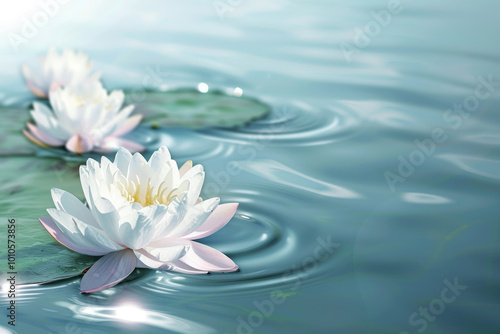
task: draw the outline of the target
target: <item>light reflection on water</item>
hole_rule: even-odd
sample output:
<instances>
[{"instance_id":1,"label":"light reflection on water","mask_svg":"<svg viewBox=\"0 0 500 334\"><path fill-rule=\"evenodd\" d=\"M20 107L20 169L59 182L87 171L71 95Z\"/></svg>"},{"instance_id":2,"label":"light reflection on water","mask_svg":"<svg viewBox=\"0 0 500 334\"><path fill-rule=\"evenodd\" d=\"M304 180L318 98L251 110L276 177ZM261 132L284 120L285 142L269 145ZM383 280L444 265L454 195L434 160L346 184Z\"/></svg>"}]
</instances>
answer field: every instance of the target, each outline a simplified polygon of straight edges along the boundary
<instances>
[{"instance_id":1,"label":"light reflection on water","mask_svg":"<svg viewBox=\"0 0 500 334\"><path fill-rule=\"evenodd\" d=\"M85 304L75 300L75 303L63 302L55 303L59 306L71 310L74 314L74 319L80 319L85 321L98 322L111 322L134 323L172 331L178 333L216 333L213 329L198 323L178 317L144 309L132 302L125 301L119 305L108 307L100 306L96 306L92 304Z\"/></svg>"}]
</instances>

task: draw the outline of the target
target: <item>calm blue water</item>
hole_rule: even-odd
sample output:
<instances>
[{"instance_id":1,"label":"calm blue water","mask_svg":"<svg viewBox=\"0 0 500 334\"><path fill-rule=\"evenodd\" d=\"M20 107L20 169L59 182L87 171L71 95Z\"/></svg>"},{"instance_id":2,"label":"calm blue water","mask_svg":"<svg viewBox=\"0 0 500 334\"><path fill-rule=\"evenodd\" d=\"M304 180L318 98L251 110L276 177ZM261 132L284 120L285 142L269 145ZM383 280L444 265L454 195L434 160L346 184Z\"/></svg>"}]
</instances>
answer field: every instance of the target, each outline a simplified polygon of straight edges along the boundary
<instances>
[{"instance_id":1,"label":"calm blue water","mask_svg":"<svg viewBox=\"0 0 500 334\"><path fill-rule=\"evenodd\" d=\"M242 271L223 275L188 276L165 272L146 271L109 290L90 295L79 295L79 279L21 288L16 333L109 333L113 330L136 333L500 333L500 212L498 208L500 177L500 58L498 1L403 1L398 13L378 18L385 25L375 24L371 11L387 10L387 1L197 1L186 2L124 1L69 2L15 54L7 38L1 40L0 94L3 104L12 103L29 95L18 70L21 64L34 59L51 45L76 48L90 53L108 88L152 88L195 87L200 81L219 89L242 88L245 96L255 97L270 105L273 114L244 128L192 130L178 128L164 129L159 142L168 145L177 161L193 160L204 165L207 172L205 194L242 203L233 223L205 241L234 258ZM25 13L3 24L3 34L14 31ZM219 14L214 6L226 3L225 11ZM364 38L356 29L369 29ZM7 330L6 322L1 322L0 333ZM234 161L240 169L230 169Z\"/></svg>"}]
</instances>

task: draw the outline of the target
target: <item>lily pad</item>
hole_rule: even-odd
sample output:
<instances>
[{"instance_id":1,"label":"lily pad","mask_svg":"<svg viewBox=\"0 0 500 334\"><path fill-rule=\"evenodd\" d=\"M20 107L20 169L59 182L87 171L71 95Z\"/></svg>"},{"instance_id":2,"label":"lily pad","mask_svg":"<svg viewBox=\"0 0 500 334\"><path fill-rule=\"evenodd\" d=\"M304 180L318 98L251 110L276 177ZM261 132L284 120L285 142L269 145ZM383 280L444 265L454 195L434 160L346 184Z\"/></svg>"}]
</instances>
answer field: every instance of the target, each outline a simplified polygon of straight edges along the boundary
<instances>
[{"instance_id":1,"label":"lily pad","mask_svg":"<svg viewBox=\"0 0 500 334\"><path fill-rule=\"evenodd\" d=\"M78 175L78 170L80 163L65 162L57 159L48 159L17 157L0 157L0 164L2 171L0 178L0 209L2 213L0 219L0 234L4 239L0 248L0 278L3 282L8 271L17 271L17 284L51 282L52 281L80 275L87 268L95 262L97 258L83 255L72 251L56 242L41 225L37 218L48 215L45 209L54 207L49 190L54 187L64 189L74 194L80 198L84 198ZM9 269L7 262L7 237L9 220L15 219L15 268Z\"/></svg>"},{"instance_id":2,"label":"lily pad","mask_svg":"<svg viewBox=\"0 0 500 334\"><path fill-rule=\"evenodd\" d=\"M0 123L0 156L7 156L34 155L37 147L34 145L23 135L22 130L26 127L26 123L30 118L30 116L28 108L18 107L0 107L0 116L2 120Z\"/></svg>"},{"instance_id":3,"label":"lily pad","mask_svg":"<svg viewBox=\"0 0 500 334\"><path fill-rule=\"evenodd\" d=\"M218 91L203 93L193 89L182 89L178 90L162 92L158 91L126 92L126 95L132 97L128 99L136 105L136 113L143 114L144 118L143 122L154 127L165 126L182 126L197 129L211 126L224 127L235 127L245 125L255 120L260 119L268 115L270 111L269 107L265 104L256 99L240 96L228 95Z\"/></svg>"}]
</instances>

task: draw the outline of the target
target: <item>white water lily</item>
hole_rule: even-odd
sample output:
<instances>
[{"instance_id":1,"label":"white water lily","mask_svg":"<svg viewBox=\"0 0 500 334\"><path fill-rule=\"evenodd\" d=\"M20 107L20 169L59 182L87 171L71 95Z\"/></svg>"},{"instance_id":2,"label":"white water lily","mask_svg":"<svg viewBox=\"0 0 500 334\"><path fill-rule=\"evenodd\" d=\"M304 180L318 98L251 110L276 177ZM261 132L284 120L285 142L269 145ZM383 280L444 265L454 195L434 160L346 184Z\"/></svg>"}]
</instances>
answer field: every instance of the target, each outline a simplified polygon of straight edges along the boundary
<instances>
[{"instance_id":1,"label":"white water lily","mask_svg":"<svg viewBox=\"0 0 500 334\"><path fill-rule=\"evenodd\" d=\"M117 90L112 92L108 95L106 91L98 81L90 84L76 87L58 88L50 93L49 99L52 110L44 104L35 102L31 114L37 125L27 123L28 130L22 131L30 140L39 145L49 147L65 146L68 150L79 154L94 151L103 153L117 151L119 147L124 147L131 151L137 152L145 149L142 145L119 137L131 131L141 122L142 114L129 117L134 108L133 104L120 110L122 104L124 100L124 92Z\"/></svg>"},{"instance_id":2,"label":"white water lily","mask_svg":"<svg viewBox=\"0 0 500 334\"><path fill-rule=\"evenodd\" d=\"M81 291L87 293L98 291L112 286L123 280L137 267L155 268L183 273L200 274L210 272L228 272L237 270L238 266L224 254L210 247L194 241L212 234L226 225L234 215L238 206L237 202L219 205L219 198L203 199L199 197L205 176L202 165L193 166L190 160L179 169L166 147L160 147L147 162L140 153L133 154L122 148L117 152L114 163L102 156L101 163L88 158L86 166L80 166L80 178L87 205L85 205L73 195L60 189L52 189L52 196L56 208L47 210L50 216L39 219L48 232L61 244L79 253L96 256L104 255L84 275L81 282Z\"/></svg>"},{"instance_id":3,"label":"white water lily","mask_svg":"<svg viewBox=\"0 0 500 334\"><path fill-rule=\"evenodd\" d=\"M52 47L41 60L41 68L33 70L27 65L23 65L22 72L26 80L28 86L32 93L38 97L43 98L47 98L50 92L60 87L77 87L83 85L87 85L99 81L100 73L91 74L92 65L87 55L80 52L75 52L72 50L65 50L60 54Z\"/></svg>"}]
</instances>

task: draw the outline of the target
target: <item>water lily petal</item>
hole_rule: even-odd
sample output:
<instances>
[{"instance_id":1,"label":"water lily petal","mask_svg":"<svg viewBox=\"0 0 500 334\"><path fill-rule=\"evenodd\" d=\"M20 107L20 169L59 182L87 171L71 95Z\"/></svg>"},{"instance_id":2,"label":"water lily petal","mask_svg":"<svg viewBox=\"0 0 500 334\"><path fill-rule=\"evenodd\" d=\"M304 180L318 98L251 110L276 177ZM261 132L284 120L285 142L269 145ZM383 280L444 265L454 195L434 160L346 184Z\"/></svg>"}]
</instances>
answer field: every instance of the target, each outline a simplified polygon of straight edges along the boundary
<instances>
[{"instance_id":1,"label":"water lily petal","mask_svg":"<svg viewBox=\"0 0 500 334\"><path fill-rule=\"evenodd\" d=\"M199 270L205 270L211 272L229 272L237 270L238 266L228 257L219 251L206 245L191 241L191 247L182 260L188 265Z\"/></svg>"},{"instance_id":2,"label":"water lily petal","mask_svg":"<svg viewBox=\"0 0 500 334\"><path fill-rule=\"evenodd\" d=\"M29 132L23 129L22 131L25 136L31 141L37 145L39 146L48 148L52 146L48 145L41 141L32 134Z\"/></svg>"},{"instance_id":3,"label":"water lily petal","mask_svg":"<svg viewBox=\"0 0 500 334\"><path fill-rule=\"evenodd\" d=\"M150 166L153 173L157 172L164 167L167 162L171 160L171 155L167 147L163 146L157 150L153 153L148 162Z\"/></svg>"},{"instance_id":4,"label":"water lily petal","mask_svg":"<svg viewBox=\"0 0 500 334\"><path fill-rule=\"evenodd\" d=\"M183 240L177 239L170 239L170 241L162 247L147 247L135 251L137 258L144 264L150 268L159 268L169 262L177 260L184 256L187 252L190 246L190 243Z\"/></svg>"},{"instance_id":5,"label":"water lily petal","mask_svg":"<svg viewBox=\"0 0 500 334\"><path fill-rule=\"evenodd\" d=\"M177 195L177 197L172 200L167 207L167 213L163 219L156 225L155 239L166 238L179 224L179 222L183 220L189 210L186 204L186 192Z\"/></svg>"},{"instance_id":6,"label":"water lily petal","mask_svg":"<svg viewBox=\"0 0 500 334\"><path fill-rule=\"evenodd\" d=\"M165 182L165 185L170 189L179 188L177 192L179 193L188 190L189 186L189 180L185 180L185 187L180 183L180 179L178 166L176 160L170 160L165 163L164 168L161 168L157 174L153 174L153 180L156 182L161 183Z\"/></svg>"},{"instance_id":7,"label":"water lily petal","mask_svg":"<svg viewBox=\"0 0 500 334\"><path fill-rule=\"evenodd\" d=\"M143 208L139 210L137 219L131 223L124 223L120 224L119 229L120 238L125 246L132 249L139 249L149 244L153 239L155 231L155 226L158 220L161 220L167 212L167 206L163 205L151 205Z\"/></svg>"},{"instance_id":8,"label":"water lily petal","mask_svg":"<svg viewBox=\"0 0 500 334\"><path fill-rule=\"evenodd\" d=\"M151 168L151 183L154 188L163 185L164 188L173 189L177 186L177 183L179 179L179 174L178 167L176 161L171 159L170 151L164 146L155 151L152 155L148 162Z\"/></svg>"},{"instance_id":9,"label":"water lily petal","mask_svg":"<svg viewBox=\"0 0 500 334\"><path fill-rule=\"evenodd\" d=\"M148 163L141 154L135 153L132 157L129 167L127 175L127 180L137 180L138 184L140 187L139 198L142 203L145 199L147 187L151 174L151 169Z\"/></svg>"},{"instance_id":10,"label":"water lily petal","mask_svg":"<svg viewBox=\"0 0 500 334\"><path fill-rule=\"evenodd\" d=\"M64 141L50 136L34 125L30 123L26 123L31 135L33 136L39 141L47 145L52 146L60 146L64 145Z\"/></svg>"},{"instance_id":11,"label":"water lily petal","mask_svg":"<svg viewBox=\"0 0 500 334\"><path fill-rule=\"evenodd\" d=\"M123 250L107 254L100 259L86 272L81 281L80 290L85 293L90 293L102 290L114 286L123 280L131 274L135 268L137 263L137 259L133 251L128 249Z\"/></svg>"},{"instance_id":12,"label":"water lily petal","mask_svg":"<svg viewBox=\"0 0 500 334\"><path fill-rule=\"evenodd\" d=\"M87 255L96 256L103 255L104 253L93 248L89 246L77 244L65 235L61 229L59 228L51 217L40 217L39 220L42 225L54 239L64 246L76 252Z\"/></svg>"},{"instance_id":13,"label":"water lily petal","mask_svg":"<svg viewBox=\"0 0 500 334\"><path fill-rule=\"evenodd\" d=\"M98 137L97 141L101 141L103 137L104 138L109 136L114 137L113 134L120 125L127 120L127 118L132 112L135 106L130 105L118 112L119 106L114 108L109 104L104 104L104 100L102 103L90 105L91 107L96 108L96 115L101 115L101 117L95 117L93 121L92 118L88 124L93 125L93 131ZM88 109L86 113L89 113ZM103 89L104 93L106 91ZM116 112L117 114L113 116ZM105 97L102 99L105 100Z\"/></svg>"},{"instance_id":14,"label":"water lily petal","mask_svg":"<svg viewBox=\"0 0 500 334\"><path fill-rule=\"evenodd\" d=\"M219 198L211 198L200 203L189 209L185 216L183 220L179 223L171 230L165 236L172 237L183 237L190 234L200 228L218 205L220 200Z\"/></svg>"},{"instance_id":15,"label":"water lily petal","mask_svg":"<svg viewBox=\"0 0 500 334\"><path fill-rule=\"evenodd\" d=\"M92 159L88 159L87 161L87 165L82 165L79 170L80 174L80 179L83 192L86 200L86 204L92 212L92 206L90 186L90 182L91 178L94 178L94 174L93 171L91 176L91 170L92 172L95 168L96 161Z\"/></svg>"},{"instance_id":16,"label":"water lily petal","mask_svg":"<svg viewBox=\"0 0 500 334\"><path fill-rule=\"evenodd\" d=\"M81 248L84 249L91 249L93 254L91 255L103 255L123 248L111 240L99 230L98 230L91 226L86 224L74 217L62 211L54 209L47 209L47 211L59 229L63 232L66 237ZM85 254L90 255L87 251Z\"/></svg>"},{"instance_id":17,"label":"water lily petal","mask_svg":"<svg viewBox=\"0 0 500 334\"><path fill-rule=\"evenodd\" d=\"M69 96L68 92L64 90L60 86L53 83L50 88L49 99L53 114L61 125L70 132L73 133L75 132L75 128L77 125L80 129L84 124L77 124L76 122L79 118L82 122L88 114L84 113L85 109L85 104L83 103L80 104L80 108L74 108L74 98Z\"/></svg>"},{"instance_id":18,"label":"water lily petal","mask_svg":"<svg viewBox=\"0 0 500 334\"><path fill-rule=\"evenodd\" d=\"M85 223L94 227L94 228L101 229L98 223L90 211L80 200L70 193L60 189L52 188L51 191L52 198L57 209L65 212Z\"/></svg>"},{"instance_id":19,"label":"water lily petal","mask_svg":"<svg viewBox=\"0 0 500 334\"><path fill-rule=\"evenodd\" d=\"M122 148L126 149L131 152L140 152L145 151L146 147L140 144L136 143L132 141L121 138L109 136L103 139L99 146L94 149L96 152L107 153L118 151L121 147Z\"/></svg>"},{"instance_id":20,"label":"water lily petal","mask_svg":"<svg viewBox=\"0 0 500 334\"><path fill-rule=\"evenodd\" d=\"M56 121L52 112L46 105L37 102L33 102L33 110L30 112L37 125L41 127L45 130L52 130Z\"/></svg>"},{"instance_id":21,"label":"water lily petal","mask_svg":"<svg viewBox=\"0 0 500 334\"><path fill-rule=\"evenodd\" d=\"M193 166L193 164L192 160L188 160L190 161L186 161L183 166L179 169L179 174L181 178L185 175L186 172L190 170Z\"/></svg>"},{"instance_id":22,"label":"water lily petal","mask_svg":"<svg viewBox=\"0 0 500 334\"><path fill-rule=\"evenodd\" d=\"M110 136L114 137L116 136L120 136L126 134L131 131L138 126L140 122L142 119L142 115L138 114L131 117L123 121L114 131Z\"/></svg>"},{"instance_id":23,"label":"water lily petal","mask_svg":"<svg viewBox=\"0 0 500 334\"><path fill-rule=\"evenodd\" d=\"M91 151L94 145L93 144L90 140L77 134L75 135L74 135L67 141L65 146L68 150L78 154L86 153Z\"/></svg>"},{"instance_id":24,"label":"water lily petal","mask_svg":"<svg viewBox=\"0 0 500 334\"><path fill-rule=\"evenodd\" d=\"M95 179L89 176L88 182L89 182L88 196L86 196L90 210L103 230L109 238L119 244L123 244L122 243L119 233L120 213L113 203L109 200L100 196Z\"/></svg>"},{"instance_id":25,"label":"water lily petal","mask_svg":"<svg viewBox=\"0 0 500 334\"><path fill-rule=\"evenodd\" d=\"M148 269L152 268L160 270L171 271L184 274L207 274L209 271L199 270L194 268L190 266L185 263L181 259L169 262L159 262L152 260L148 260L149 266L145 264L140 260L138 258L137 268L148 268Z\"/></svg>"},{"instance_id":26,"label":"water lily petal","mask_svg":"<svg viewBox=\"0 0 500 334\"><path fill-rule=\"evenodd\" d=\"M202 165L197 165L190 169L180 178L180 182L185 182L183 181L189 180L190 184L189 189L187 196L188 196L187 203L188 206L193 206L198 199L202 188L205 176L205 173Z\"/></svg>"},{"instance_id":27,"label":"water lily petal","mask_svg":"<svg viewBox=\"0 0 500 334\"><path fill-rule=\"evenodd\" d=\"M39 129L48 134L52 137L61 140L65 141L70 138L72 134L65 129L54 116L51 110L45 105L40 103L34 102L33 105L34 109L31 110L31 114L37 125Z\"/></svg>"},{"instance_id":28,"label":"water lily petal","mask_svg":"<svg viewBox=\"0 0 500 334\"><path fill-rule=\"evenodd\" d=\"M115 174L117 173L121 174L121 172L118 168L117 165L110 161L106 156L102 156L101 159L100 165L100 169L104 172L106 185L112 183L115 179Z\"/></svg>"},{"instance_id":29,"label":"water lily petal","mask_svg":"<svg viewBox=\"0 0 500 334\"><path fill-rule=\"evenodd\" d=\"M132 156L131 152L124 148L120 148L117 152L115 156L114 163L116 165L123 175L127 175L128 170L129 166Z\"/></svg>"},{"instance_id":30,"label":"water lily petal","mask_svg":"<svg viewBox=\"0 0 500 334\"><path fill-rule=\"evenodd\" d=\"M201 226L195 231L183 237L189 239L198 239L203 238L212 234L216 232L225 226L232 218L236 212L238 207L239 203L227 203L216 206L217 207Z\"/></svg>"},{"instance_id":31,"label":"water lily petal","mask_svg":"<svg viewBox=\"0 0 500 334\"><path fill-rule=\"evenodd\" d=\"M116 109L120 108L124 101L125 95L122 90L113 90L109 95L107 99L107 103L112 107L110 108L116 108Z\"/></svg>"},{"instance_id":32,"label":"water lily petal","mask_svg":"<svg viewBox=\"0 0 500 334\"><path fill-rule=\"evenodd\" d=\"M33 73L33 72L29 66L23 64L22 68L22 72L24 76L29 89L36 96L40 98L46 98L47 94L46 89L43 88L44 85L40 77Z\"/></svg>"},{"instance_id":33,"label":"water lily petal","mask_svg":"<svg viewBox=\"0 0 500 334\"><path fill-rule=\"evenodd\" d=\"M167 270L185 274L206 274L209 272L205 270L200 270L192 267L185 263L182 259L170 262L166 265L165 266L165 270ZM160 266L159 270L164 270L164 268Z\"/></svg>"}]
</instances>

